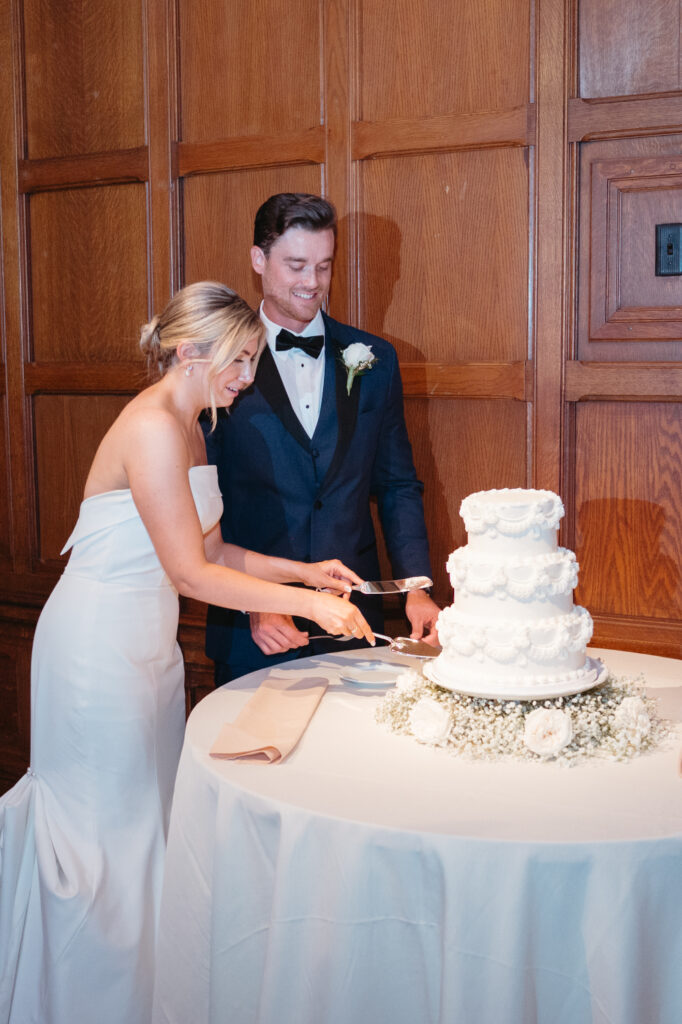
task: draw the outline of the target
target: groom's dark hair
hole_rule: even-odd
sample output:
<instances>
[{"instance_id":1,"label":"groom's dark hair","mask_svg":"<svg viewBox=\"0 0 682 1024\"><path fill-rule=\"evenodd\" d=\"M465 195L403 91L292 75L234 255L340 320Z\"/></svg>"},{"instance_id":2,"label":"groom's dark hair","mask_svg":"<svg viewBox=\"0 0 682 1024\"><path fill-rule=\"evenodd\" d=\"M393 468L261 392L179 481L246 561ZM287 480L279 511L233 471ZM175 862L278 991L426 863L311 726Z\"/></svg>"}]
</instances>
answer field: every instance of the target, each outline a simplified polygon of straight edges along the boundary
<instances>
[{"instance_id":1,"label":"groom's dark hair","mask_svg":"<svg viewBox=\"0 0 682 1024\"><path fill-rule=\"evenodd\" d=\"M279 193L269 197L257 211L254 224L254 237L253 242L267 257L274 242L291 227L299 227L310 231L333 230L335 237L337 229L337 215L333 204L320 196L306 193Z\"/></svg>"}]
</instances>

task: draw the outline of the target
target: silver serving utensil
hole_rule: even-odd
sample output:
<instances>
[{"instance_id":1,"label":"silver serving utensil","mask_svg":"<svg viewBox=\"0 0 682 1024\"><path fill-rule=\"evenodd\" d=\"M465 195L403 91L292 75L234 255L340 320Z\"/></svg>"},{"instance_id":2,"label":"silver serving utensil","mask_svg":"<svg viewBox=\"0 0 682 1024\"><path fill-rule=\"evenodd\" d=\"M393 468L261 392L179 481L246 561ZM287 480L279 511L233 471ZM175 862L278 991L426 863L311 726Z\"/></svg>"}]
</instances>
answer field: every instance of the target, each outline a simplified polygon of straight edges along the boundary
<instances>
[{"instance_id":1,"label":"silver serving utensil","mask_svg":"<svg viewBox=\"0 0 682 1024\"><path fill-rule=\"evenodd\" d=\"M422 640L408 637L398 637L394 638L374 631L374 637L388 642L388 649L395 653L409 657L426 658L436 657L443 650L440 646L428 644ZM347 642L358 638L351 635L332 636L326 635L316 635L309 637L309 641L320 639L332 640L338 642Z\"/></svg>"},{"instance_id":2,"label":"silver serving utensil","mask_svg":"<svg viewBox=\"0 0 682 1024\"><path fill-rule=\"evenodd\" d=\"M352 585L352 589L367 595L381 595L405 592L432 587L432 580L425 576L417 576L403 579L376 581L364 581L362 584Z\"/></svg>"}]
</instances>

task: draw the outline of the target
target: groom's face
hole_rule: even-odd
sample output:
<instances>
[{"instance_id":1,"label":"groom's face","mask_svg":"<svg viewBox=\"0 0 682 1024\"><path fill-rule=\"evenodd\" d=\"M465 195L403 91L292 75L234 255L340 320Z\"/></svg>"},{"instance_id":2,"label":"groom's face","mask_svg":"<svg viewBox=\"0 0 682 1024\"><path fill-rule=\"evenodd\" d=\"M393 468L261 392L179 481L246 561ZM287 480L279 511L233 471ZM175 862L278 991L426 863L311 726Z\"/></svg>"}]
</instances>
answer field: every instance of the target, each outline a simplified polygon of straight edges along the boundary
<instances>
[{"instance_id":1,"label":"groom's face","mask_svg":"<svg viewBox=\"0 0 682 1024\"><path fill-rule=\"evenodd\" d=\"M294 227L289 229L274 242L267 257L257 246L251 248L252 267L261 277L264 302L263 309L266 316L275 323L299 334L315 316L325 300L330 287L335 240L333 231L329 229L314 231Z\"/></svg>"}]
</instances>

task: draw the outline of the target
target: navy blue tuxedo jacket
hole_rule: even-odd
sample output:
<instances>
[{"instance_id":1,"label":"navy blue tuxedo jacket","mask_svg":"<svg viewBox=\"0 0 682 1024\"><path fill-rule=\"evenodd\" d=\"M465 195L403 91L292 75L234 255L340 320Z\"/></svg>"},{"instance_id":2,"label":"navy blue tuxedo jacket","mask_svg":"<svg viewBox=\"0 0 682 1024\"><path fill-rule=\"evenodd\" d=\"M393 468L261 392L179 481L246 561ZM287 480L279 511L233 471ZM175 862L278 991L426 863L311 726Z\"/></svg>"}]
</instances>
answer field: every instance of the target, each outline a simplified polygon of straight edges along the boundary
<instances>
[{"instance_id":1,"label":"navy blue tuxedo jacket","mask_svg":"<svg viewBox=\"0 0 682 1024\"><path fill-rule=\"evenodd\" d=\"M422 498L423 486L417 478L404 419L402 388L396 354L388 341L340 323L325 315L325 372L320 415L313 437L309 438L293 410L268 347L261 356L254 385L238 398L228 414L221 414L215 431L206 437L209 462L217 465L224 506L222 532L225 540L259 552L313 562L337 556L364 579L378 579L377 545L370 509L370 497L375 497L394 576L431 575ZM209 657L229 665L233 677L289 658L314 653L310 647L275 656L265 656L251 640L248 616L214 607L209 609L206 650ZM371 369L355 379L349 396L346 390L347 373L339 353L354 341L370 345L377 361ZM380 598L357 600L374 628L381 629Z\"/></svg>"}]
</instances>

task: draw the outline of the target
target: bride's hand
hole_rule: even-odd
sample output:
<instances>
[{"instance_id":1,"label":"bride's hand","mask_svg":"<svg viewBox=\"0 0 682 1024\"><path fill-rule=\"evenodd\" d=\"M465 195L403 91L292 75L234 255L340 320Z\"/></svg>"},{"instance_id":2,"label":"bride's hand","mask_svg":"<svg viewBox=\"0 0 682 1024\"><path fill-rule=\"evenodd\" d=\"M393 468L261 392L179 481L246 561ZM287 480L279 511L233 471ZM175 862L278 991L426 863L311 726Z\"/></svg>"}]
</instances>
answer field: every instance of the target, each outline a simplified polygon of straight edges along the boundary
<instances>
[{"instance_id":1,"label":"bride's hand","mask_svg":"<svg viewBox=\"0 0 682 1024\"><path fill-rule=\"evenodd\" d=\"M319 592L311 595L311 608L310 617L316 622L327 632L333 635L346 635L366 639L373 647L375 643L373 632L358 608L350 602L328 594Z\"/></svg>"},{"instance_id":2,"label":"bride's hand","mask_svg":"<svg viewBox=\"0 0 682 1024\"><path fill-rule=\"evenodd\" d=\"M300 563L300 580L307 586L320 590L325 590L336 594L348 596L351 590L351 584L359 584L363 582L361 578L337 559L333 559L312 563Z\"/></svg>"}]
</instances>

